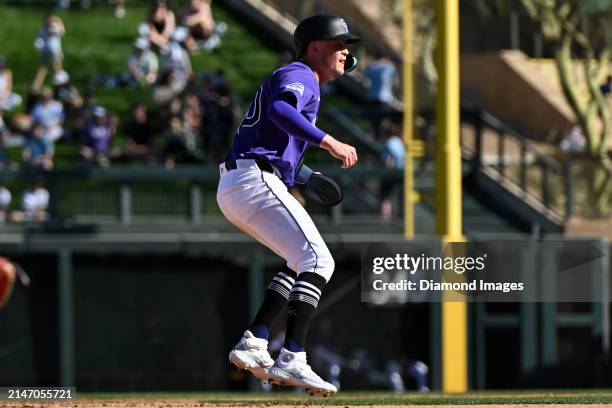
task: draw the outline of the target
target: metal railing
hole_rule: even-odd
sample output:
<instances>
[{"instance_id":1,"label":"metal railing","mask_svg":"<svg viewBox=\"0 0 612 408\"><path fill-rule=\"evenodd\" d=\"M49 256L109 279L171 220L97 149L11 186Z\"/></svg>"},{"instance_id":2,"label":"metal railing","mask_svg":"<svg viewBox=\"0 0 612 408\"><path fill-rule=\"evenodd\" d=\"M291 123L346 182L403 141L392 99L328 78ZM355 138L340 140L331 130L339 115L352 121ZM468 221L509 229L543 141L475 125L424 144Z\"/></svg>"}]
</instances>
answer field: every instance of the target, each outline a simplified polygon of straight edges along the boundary
<instances>
[{"instance_id":1,"label":"metal railing","mask_svg":"<svg viewBox=\"0 0 612 408\"><path fill-rule=\"evenodd\" d=\"M512 192L527 202L552 215L566 221L573 213L571 161L567 161L562 164L537 149L534 144L510 127L486 111L462 106L462 123L473 126L473 132L462 131L462 148L464 152L464 158L472 161L477 168L486 172Z\"/></svg>"},{"instance_id":2,"label":"metal railing","mask_svg":"<svg viewBox=\"0 0 612 408\"><path fill-rule=\"evenodd\" d=\"M163 224L201 225L216 217L222 217L216 202L216 193L218 177L218 168L212 165L202 166L179 166L169 171L161 167L140 167L116 165L108 168L74 168L54 170L45 174L46 185L50 198L48 211L50 220L62 221L91 222L96 224L129 225L148 223ZM322 216L329 216L332 222L338 222L347 215L378 217L378 206L372 204L373 197L377 197L380 183L387 179L401 179L402 170L390 170L380 166L361 165L348 172L331 163L318 165L313 163L311 167L339 180L349 196L354 198L331 210L316 206L309 206L309 212ZM13 210L17 210L20 192L26 189L35 175L26 171L0 171L0 177L13 193Z\"/></svg>"}]
</instances>

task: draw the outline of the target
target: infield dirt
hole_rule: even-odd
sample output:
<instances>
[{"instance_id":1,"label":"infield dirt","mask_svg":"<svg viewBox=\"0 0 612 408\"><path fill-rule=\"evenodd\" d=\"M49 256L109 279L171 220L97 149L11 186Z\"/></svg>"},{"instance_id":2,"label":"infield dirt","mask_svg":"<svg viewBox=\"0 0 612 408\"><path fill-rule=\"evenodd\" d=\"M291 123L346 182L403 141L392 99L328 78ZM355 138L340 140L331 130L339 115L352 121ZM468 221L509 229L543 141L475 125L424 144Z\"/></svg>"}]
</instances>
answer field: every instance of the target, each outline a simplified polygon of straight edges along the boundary
<instances>
[{"instance_id":1,"label":"infield dirt","mask_svg":"<svg viewBox=\"0 0 612 408\"><path fill-rule=\"evenodd\" d=\"M91 407L114 408L141 408L145 407L160 408L199 408L203 407L208 408L248 408L261 407L270 405L264 403L260 404L218 404L188 400L168 400L164 399L156 400L147 399L139 400L78 400L55 402L16 402L0 401L0 407L13 408L52 408L67 407L78 408L83 407L87 408ZM351 407L384 408L394 408L414 406L421 408L457 407L468 408L542 408L550 406L545 404L490 404L486 405L350 405ZM554 404L555 408L589 408L611 406L604 404ZM320 405L309 403L308 404L292 405L274 405L274 408L292 408L296 407L305 408L322 408L331 406L329 405ZM341 406L347 408L349 405Z\"/></svg>"}]
</instances>

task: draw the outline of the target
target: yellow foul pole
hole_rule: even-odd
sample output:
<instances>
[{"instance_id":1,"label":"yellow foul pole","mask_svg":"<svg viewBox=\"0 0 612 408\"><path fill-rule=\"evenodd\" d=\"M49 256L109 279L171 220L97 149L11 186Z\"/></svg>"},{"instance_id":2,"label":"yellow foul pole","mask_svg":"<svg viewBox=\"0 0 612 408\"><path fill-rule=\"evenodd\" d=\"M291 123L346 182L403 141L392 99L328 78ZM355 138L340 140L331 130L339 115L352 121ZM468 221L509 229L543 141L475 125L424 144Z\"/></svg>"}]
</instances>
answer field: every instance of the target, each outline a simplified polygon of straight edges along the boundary
<instances>
[{"instance_id":1,"label":"yellow foul pole","mask_svg":"<svg viewBox=\"0 0 612 408\"><path fill-rule=\"evenodd\" d=\"M465 241L462 234L462 205L460 131L459 62L459 0L436 0L437 35L438 47L438 67L439 79L436 112L437 137L436 168L436 228L444 243ZM453 302L447 300L442 303L442 387L444 392L465 392L467 388L467 304L455 297Z\"/></svg>"},{"instance_id":2,"label":"yellow foul pole","mask_svg":"<svg viewBox=\"0 0 612 408\"><path fill-rule=\"evenodd\" d=\"M414 183L413 160L412 148L413 116L413 86L412 63L412 0L404 0L403 21L403 67L402 71L403 79L403 96L404 106L403 135L405 150L404 177L404 232L406 239L412 239L414 235Z\"/></svg>"}]
</instances>

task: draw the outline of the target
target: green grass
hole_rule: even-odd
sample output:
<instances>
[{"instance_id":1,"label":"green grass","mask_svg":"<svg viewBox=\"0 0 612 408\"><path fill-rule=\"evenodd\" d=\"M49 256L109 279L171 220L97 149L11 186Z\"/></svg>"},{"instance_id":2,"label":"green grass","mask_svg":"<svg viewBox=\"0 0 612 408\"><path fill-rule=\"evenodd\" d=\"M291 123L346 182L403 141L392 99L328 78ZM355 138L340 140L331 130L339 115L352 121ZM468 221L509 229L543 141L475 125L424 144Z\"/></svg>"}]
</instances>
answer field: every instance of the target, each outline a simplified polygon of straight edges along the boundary
<instances>
[{"instance_id":1,"label":"green grass","mask_svg":"<svg viewBox=\"0 0 612 408\"><path fill-rule=\"evenodd\" d=\"M66 33L62 40L64 56L64 67L70 75L72 84L83 94L92 86L92 79L104 75L120 74L125 71L127 57L138 34L138 26L145 19L149 2L142 0L128 0L126 17L120 20L114 17L112 8L104 2L98 2L89 10L81 10L75 4L71 9L57 12L66 25ZM237 97L239 104L244 111L261 82L278 65L281 51L266 40L255 30L234 16L215 2L213 8L215 19L228 23L228 31L222 39L222 47L210 54L205 52L192 56L194 75L199 83L204 73L223 69ZM8 0L0 3L0 15L2 19L0 26L0 53L6 57L8 66L13 70L13 90L26 98L28 90L40 63L40 55L33 45L51 0ZM64 185L69 199L61 202L60 214L70 217L85 202L97 202L83 213L106 214L116 210L116 185L90 180L82 180ZM124 144L121 125L130 118L130 105L139 100L153 107L150 89L114 89L98 86L96 90L97 102L119 116L120 124L112 145L119 147ZM73 143L57 143L54 162L57 170L77 165L77 148ZM333 160L321 149L310 149L309 162L313 163ZM340 94L325 99L325 105L348 106L352 102ZM29 181L11 180L9 186L15 198L29 185ZM8 153L15 162L21 163L21 147L8 148ZM205 195L205 213L217 208L213 195ZM142 208L142 212L151 213L166 212L168 205L160 201L158 208ZM89 191L93 195L84 201L79 196L78 191ZM165 189L160 185L149 190L158 195ZM322 120L321 127L335 132L334 128ZM171 213L187 213L184 207L172 209ZM49 72L45 82L45 86L50 86L53 73ZM9 122L11 115L24 109L24 105L6 117ZM141 162L123 166L142 166ZM18 207L18 200L14 198L13 205Z\"/></svg>"},{"instance_id":2,"label":"green grass","mask_svg":"<svg viewBox=\"0 0 612 408\"><path fill-rule=\"evenodd\" d=\"M92 84L92 79L102 75L119 74L125 71L127 57L138 34L137 30L147 13L148 2L129 0L127 4L127 13L124 19L115 19L112 7L101 3L89 10L81 10L75 6L68 10L57 12L66 25L66 33L63 37L64 67L71 77L71 82L83 94ZM253 95L263 79L271 73L280 60L280 50L273 44L268 43L254 30L215 3L213 10L216 21L225 21L228 25L228 31L222 39L222 46L211 54L204 52L191 56L195 79L199 81L205 72L214 72L223 68L243 110L247 108ZM47 8L38 2L22 4L15 2L0 3L0 15L4 18L0 28L0 54L5 55L14 77L14 90L25 98L39 65L40 57L33 45ZM130 118L130 105L139 100L153 106L150 90L146 88L126 89L113 89L97 86L96 93L98 103L118 115L121 124ZM71 165L77 153L75 146L61 143L56 146L56 166L63 167ZM325 99L324 103L336 106L352 105L346 97L337 94ZM11 157L20 163L21 149L10 149ZM120 125L114 145L123 145ZM50 71L44 83L50 87L52 76ZM310 160L319 161L316 156ZM17 111L24 109L23 104Z\"/></svg>"},{"instance_id":3,"label":"green grass","mask_svg":"<svg viewBox=\"0 0 612 408\"><path fill-rule=\"evenodd\" d=\"M333 398L311 397L304 394L297 394L290 392L265 394L261 393L150 393L111 393L97 394L78 393L78 398L89 399L162 399L166 401L181 399L197 400L203 403L210 404L271 405L320 405L341 406L364 405L471 405L494 404L612 404L612 390L531 390L493 391L488 391L463 394L419 393L411 392L400 394L376 391L370 392L341 392Z\"/></svg>"},{"instance_id":4,"label":"green grass","mask_svg":"<svg viewBox=\"0 0 612 408\"><path fill-rule=\"evenodd\" d=\"M147 2L128 1L126 18L118 19L113 16L113 8L103 3L88 10L81 10L77 7L58 12L66 27L66 33L62 40L64 56L64 67L71 77L71 82L82 94L92 86L92 79L104 75L120 74L126 70L127 57L138 34L138 27L147 14ZM213 11L217 21L226 21L229 28L219 49L211 54L203 52L192 57L195 80L200 81L205 72L215 73L218 69L223 69L238 99L240 105L245 108L262 80L272 71L279 59L279 51L264 42L224 9L215 6ZM22 4L11 2L0 5L0 15L4 18L0 28L0 53L6 57L9 68L13 71L13 89L25 98L38 68L40 60L39 54L33 45L47 8L40 4ZM137 100L153 106L150 89L146 88L128 89L111 89L99 86L95 89L98 103L118 115L122 124L130 117L130 106ZM56 150L56 165L60 167L71 165L77 153L75 146L68 144L58 144ZM11 157L19 163L22 149L10 149ZM119 146L123 144L121 125L114 144ZM50 86L53 74L49 72L44 85ZM24 109L23 104L16 112Z\"/></svg>"},{"instance_id":5,"label":"green grass","mask_svg":"<svg viewBox=\"0 0 612 408\"><path fill-rule=\"evenodd\" d=\"M75 5L69 10L58 12L67 29L62 41L64 56L64 67L71 77L71 82L83 94L92 84L92 79L102 75L120 74L126 70L127 57L138 34L138 26L146 17L149 1L131 0L127 2L127 13L124 19L114 18L112 6L98 3L90 10L81 10ZM229 13L215 4L213 11L217 21L225 21L229 26L220 49L210 54L203 52L192 57L195 78L199 82L204 73L223 69L236 94L239 103L244 110L260 83L274 68L278 62L280 54L273 46L267 44ZM18 2L0 2L0 15L2 19L0 26L0 54L4 55L13 73L13 89L25 99L40 62L39 54L33 45L50 2L36 1ZM153 106L150 89L112 89L100 86L96 90L97 102L119 116L120 125L113 143L117 147L124 144L120 126L130 118L130 106L138 100ZM76 162L77 147L69 143L58 143L56 147L55 162L56 168L72 167ZM15 198L30 182L13 181L10 186ZM13 160L21 164L21 147L15 147L7 149ZM53 74L49 71L44 85L50 86ZM5 118L9 121L12 114L25 110L24 104ZM95 188L97 183L89 182L91 188Z\"/></svg>"},{"instance_id":6,"label":"green grass","mask_svg":"<svg viewBox=\"0 0 612 408\"><path fill-rule=\"evenodd\" d=\"M124 19L115 19L112 8L106 5L101 5L88 10L73 9L57 12L66 25L66 33L63 39L64 65L74 83L81 90L88 86L91 77L104 74L119 73L125 70L127 56L137 35L137 27L145 18L147 11L146 3L131 0L127 5L127 13ZM279 59L278 51L262 41L224 9L215 6L213 11L217 21L226 21L229 27L221 48L212 54L202 53L191 58L196 76L200 76L205 71L224 69L228 78L241 99L249 100L261 81L276 65ZM3 22L0 26L0 53L7 57L9 67L13 69L15 91L24 95L38 67L39 55L33 44L46 10L44 6L4 4L0 6L0 13L3 17ZM147 99L149 95L147 90L128 91L124 90L107 90L100 88L98 94L99 102L114 110L126 110L133 99Z\"/></svg>"}]
</instances>

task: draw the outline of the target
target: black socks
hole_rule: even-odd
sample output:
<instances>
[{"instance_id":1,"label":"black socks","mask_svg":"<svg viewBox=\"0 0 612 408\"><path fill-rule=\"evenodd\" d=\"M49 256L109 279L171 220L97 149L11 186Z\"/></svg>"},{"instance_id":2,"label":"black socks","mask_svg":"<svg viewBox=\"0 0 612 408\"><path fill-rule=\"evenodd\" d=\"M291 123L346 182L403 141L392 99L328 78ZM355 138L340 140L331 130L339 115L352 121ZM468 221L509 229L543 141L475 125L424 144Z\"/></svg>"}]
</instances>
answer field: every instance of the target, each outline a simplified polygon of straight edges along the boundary
<instances>
[{"instance_id":1,"label":"black socks","mask_svg":"<svg viewBox=\"0 0 612 408\"><path fill-rule=\"evenodd\" d=\"M249 330L258 338L268 339L270 329L287 305L287 327L284 347L291 352L304 352L307 332L320 298L322 290L326 283L324 278L317 274L310 272L301 273L298 278L296 273L292 271L277 273L268 286L264 300Z\"/></svg>"},{"instance_id":2,"label":"black socks","mask_svg":"<svg viewBox=\"0 0 612 408\"><path fill-rule=\"evenodd\" d=\"M294 285L297 275L294 271L278 272L270 282L266 291L265 298L249 330L251 331L254 336L259 338L268 339L269 335L269 330L280 315L285 309L291 290Z\"/></svg>"},{"instance_id":3,"label":"black socks","mask_svg":"<svg viewBox=\"0 0 612 408\"><path fill-rule=\"evenodd\" d=\"M322 290L326 283L324 278L317 274L310 272L305 272L300 274L290 292L288 299L288 316L285 342L284 347L291 352L300 352L304 351L307 331L321 295Z\"/></svg>"}]
</instances>

